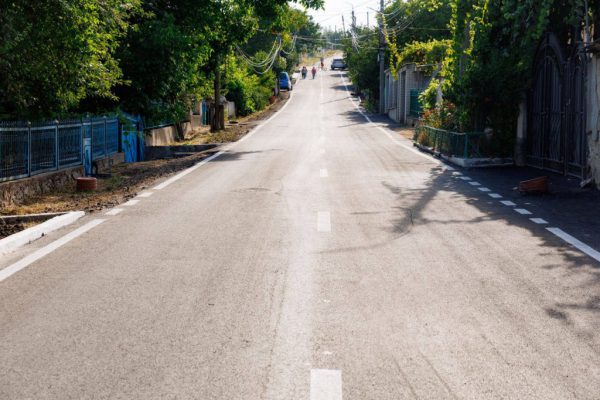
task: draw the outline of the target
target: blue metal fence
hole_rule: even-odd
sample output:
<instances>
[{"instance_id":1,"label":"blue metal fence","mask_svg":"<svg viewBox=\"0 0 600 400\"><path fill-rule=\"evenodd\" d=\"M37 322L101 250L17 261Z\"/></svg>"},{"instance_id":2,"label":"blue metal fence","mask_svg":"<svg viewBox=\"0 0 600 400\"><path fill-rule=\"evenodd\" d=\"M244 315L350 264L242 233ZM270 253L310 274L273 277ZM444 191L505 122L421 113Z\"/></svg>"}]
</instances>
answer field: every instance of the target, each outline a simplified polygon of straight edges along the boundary
<instances>
[{"instance_id":1,"label":"blue metal fence","mask_svg":"<svg viewBox=\"0 0 600 400\"><path fill-rule=\"evenodd\" d=\"M45 122L31 124L22 122L0 122L0 181L14 180L45 172L79 165L83 164L83 137L92 137L93 161L112 155L118 151L119 137L119 120L115 117L90 118L92 119Z\"/></svg>"}]
</instances>

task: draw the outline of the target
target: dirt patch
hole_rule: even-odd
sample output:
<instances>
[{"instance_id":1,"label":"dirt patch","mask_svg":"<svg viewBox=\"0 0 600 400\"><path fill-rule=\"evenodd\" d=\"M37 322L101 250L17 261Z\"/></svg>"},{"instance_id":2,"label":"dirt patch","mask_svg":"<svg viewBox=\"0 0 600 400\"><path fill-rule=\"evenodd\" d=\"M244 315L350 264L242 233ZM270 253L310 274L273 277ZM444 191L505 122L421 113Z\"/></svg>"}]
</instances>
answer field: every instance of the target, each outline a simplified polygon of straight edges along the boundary
<instances>
[{"instance_id":1,"label":"dirt patch","mask_svg":"<svg viewBox=\"0 0 600 400\"><path fill-rule=\"evenodd\" d=\"M222 131L214 133L210 132L210 128L205 126L195 129L184 141L173 143L173 145L195 145L213 143L220 143L233 142L238 140L247 133L255 126L262 121L267 119L278 111L286 102L290 96L290 92L280 92L279 99L264 110L226 123L226 129Z\"/></svg>"},{"instance_id":2,"label":"dirt patch","mask_svg":"<svg viewBox=\"0 0 600 400\"><path fill-rule=\"evenodd\" d=\"M98 212L104 209L116 206L135 196L141 191L151 186L159 178L170 175L194 165L203 159L213 154L219 150L215 149L206 152L198 153L179 158L155 160L129 164L121 164L114 166L98 177L98 191L87 193L76 192L74 181L63 189L26 199L17 204L2 208L0 215L21 215L38 213L59 212L82 210L88 213ZM281 99L262 112L253 115L241 120L236 124L228 124L224 131L216 133L207 133L209 141L219 143L237 141L247 133L260 122L270 117L281 108L289 97L289 93L281 93ZM3 235L15 233L25 228L23 224L14 227L0 226Z\"/></svg>"},{"instance_id":3,"label":"dirt patch","mask_svg":"<svg viewBox=\"0 0 600 400\"><path fill-rule=\"evenodd\" d=\"M415 132L415 128L413 127L409 127L405 126L403 127L389 128L393 131L398 133L404 137L408 139L413 140Z\"/></svg>"}]
</instances>

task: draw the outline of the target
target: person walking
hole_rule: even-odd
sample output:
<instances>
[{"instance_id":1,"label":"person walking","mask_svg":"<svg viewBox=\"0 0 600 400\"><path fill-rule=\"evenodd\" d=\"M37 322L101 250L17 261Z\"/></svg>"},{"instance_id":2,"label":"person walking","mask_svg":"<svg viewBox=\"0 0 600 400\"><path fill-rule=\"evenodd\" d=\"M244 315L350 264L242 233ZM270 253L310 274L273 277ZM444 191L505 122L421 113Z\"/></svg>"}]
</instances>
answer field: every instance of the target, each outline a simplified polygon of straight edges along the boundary
<instances>
[{"instance_id":1,"label":"person walking","mask_svg":"<svg viewBox=\"0 0 600 400\"><path fill-rule=\"evenodd\" d=\"M312 75L312 79L315 79L315 75L316 77L317 70L316 66L313 66L311 71Z\"/></svg>"}]
</instances>

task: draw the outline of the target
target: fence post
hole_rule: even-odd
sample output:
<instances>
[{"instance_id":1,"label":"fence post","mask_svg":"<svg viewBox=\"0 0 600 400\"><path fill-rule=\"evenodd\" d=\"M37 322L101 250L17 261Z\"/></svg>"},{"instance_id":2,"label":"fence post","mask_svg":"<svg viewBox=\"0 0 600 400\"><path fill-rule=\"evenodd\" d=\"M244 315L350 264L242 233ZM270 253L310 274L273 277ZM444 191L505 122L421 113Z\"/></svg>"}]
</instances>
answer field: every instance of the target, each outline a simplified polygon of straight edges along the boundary
<instances>
[{"instance_id":1,"label":"fence post","mask_svg":"<svg viewBox=\"0 0 600 400\"><path fill-rule=\"evenodd\" d=\"M27 122L28 128L28 149L27 168L27 172L28 176L31 176L31 168L32 148L31 144L32 144L31 123L30 121Z\"/></svg>"},{"instance_id":2,"label":"fence post","mask_svg":"<svg viewBox=\"0 0 600 400\"><path fill-rule=\"evenodd\" d=\"M107 144L107 117L105 116L103 117L104 123L104 157L107 157L108 153Z\"/></svg>"},{"instance_id":3,"label":"fence post","mask_svg":"<svg viewBox=\"0 0 600 400\"><path fill-rule=\"evenodd\" d=\"M59 122L60 121L56 120L54 121L55 125L55 169L58 170L59 168L59 164L60 156L59 151L60 153L59 144L59 137L58 126Z\"/></svg>"},{"instance_id":4,"label":"fence post","mask_svg":"<svg viewBox=\"0 0 600 400\"><path fill-rule=\"evenodd\" d=\"M85 134L84 129L84 120L82 116L80 119L80 144L81 162L82 166L84 163L84 140Z\"/></svg>"}]
</instances>

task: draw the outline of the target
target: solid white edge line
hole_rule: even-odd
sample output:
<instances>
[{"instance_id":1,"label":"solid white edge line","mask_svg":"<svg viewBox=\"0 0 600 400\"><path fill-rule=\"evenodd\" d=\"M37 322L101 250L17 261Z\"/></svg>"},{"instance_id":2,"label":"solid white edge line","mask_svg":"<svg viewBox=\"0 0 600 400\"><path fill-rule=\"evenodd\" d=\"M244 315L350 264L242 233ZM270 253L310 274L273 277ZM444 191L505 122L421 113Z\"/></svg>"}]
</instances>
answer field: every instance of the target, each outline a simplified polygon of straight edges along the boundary
<instances>
[{"instance_id":1,"label":"solid white edge line","mask_svg":"<svg viewBox=\"0 0 600 400\"><path fill-rule=\"evenodd\" d=\"M0 256L3 255L8 254L25 245L34 241L50 233L75 222L86 214L82 211L73 211L65 214L54 217L42 223L26 229L0 240Z\"/></svg>"},{"instance_id":2,"label":"solid white edge line","mask_svg":"<svg viewBox=\"0 0 600 400\"><path fill-rule=\"evenodd\" d=\"M123 206L125 206L130 207L135 205L139 203L141 201L138 199L132 199L128 201L124 203L123 202Z\"/></svg>"},{"instance_id":3,"label":"solid white edge line","mask_svg":"<svg viewBox=\"0 0 600 400\"><path fill-rule=\"evenodd\" d=\"M124 209L120 208L114 208L104 214L110 216L115 216L124 211Z\"/></svg>"},{"instance_id":4,"label":"solid white edge line","mask_svg":"<svg viewBox=\"0 0 600 400\"><path fill-rule=\"evenodd\" d=\"M218 152L194 165L159 184L154 187L153 190L161 190L209 162L222 155L228 150L232 149L252 136L256 133L263 127L285 110L292 100L295 93L292 91L288 100L278 111L269 118L254 128L243 137L237 141L231 143L224 147L224 149Z\"/></svg>"},{"instance_id":5,"label":"solid white edge line","mask_svg":"<svg viewBox=\"0 0 600 400\"><path fill-rule=\"evenodd\" d=\"M153 192L144 192L139 194L135 197L144 198L148 198L152 196L153 194Z\"/></svg>"},{"instance_id":6,"label":"solid white edge line","mask_svg":"<svg viewBox=\"0 0 600 400\"><path fill-rule=\"evenodd\" d=\"M350 100L357 110L370 124L378 129L391 139L393 143L402 147L411 152L436 164L441 165L445 164L435 158L430 156L415 149L411 145L410 147L399 141L393 136L384 128L374 123L369 116L368 116L360 109L360 105L355 103L352 99L346 82L340 71L339 75Z\"/></svg>"},{"instance_id":7,"label":"solid white edge line","mask_svg":"<svg viewBox=\"0 0 600 400\"><path fill-rule=\"evenodd\" d=\"M103 219L95 219L51 243L41 248L6 268L0 271L0 283L12 275L18 272L40 259L66 244L81 235L102 223L106 220Z\"/></svg>"},{"instance_id":8,"label":"solid white edge line","mask_svg":"<svg viewBox=\"0 0 600 400\"><path fill-rule=\"evenodd\" d=\"M341 370L323 369L311 369L310 378L310 400L342 400L342 377Z\"/></svg>"},{"instance_id":9,"label":"solid white edge line","mask_svg":"<svg viewBox=\"0 0 600 400\"><path fill-rule=\"evenodd\" d=\"M600 262L600 252L592 248L588 245L580 241L567 233L556 227L548 227L547 230L563 240L568 243L575 247L581 251L597 261Z\"/></svg>"}]
</instances>

